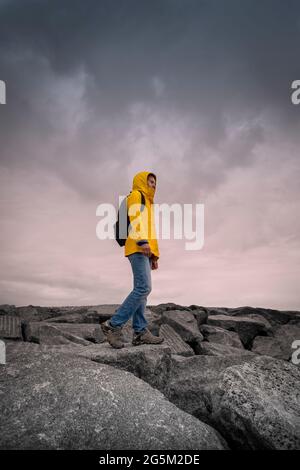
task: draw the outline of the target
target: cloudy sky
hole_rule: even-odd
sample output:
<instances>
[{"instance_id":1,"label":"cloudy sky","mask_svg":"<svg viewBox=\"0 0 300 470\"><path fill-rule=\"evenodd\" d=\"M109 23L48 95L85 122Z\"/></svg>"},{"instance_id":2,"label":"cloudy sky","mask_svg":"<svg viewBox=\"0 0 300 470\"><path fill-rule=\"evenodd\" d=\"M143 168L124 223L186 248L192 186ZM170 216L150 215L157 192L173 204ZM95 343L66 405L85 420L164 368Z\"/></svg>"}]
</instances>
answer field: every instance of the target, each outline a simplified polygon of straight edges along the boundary
<instances>
[{"instance_id":1,"label":"cloudy sky","mask_svg":"<svg viewBox=\"0 0 300 470\"><path fill-rule=\"evenodd\" d=\"M119 195L129 194L134 174L140 171L152 171L158 176L155 203L204 204L204 247L197 251L186 251L185 240L159 240L160 253L159 269L152 272L153 288L147 303L169 302L226 307L248 306L300 310L300 220L300 161L300 107L291 103L291 82L300 78L300 4L298 0L113 0L0 0L0 79L5 81L7 89L6 104L0 106L0 217L0 302L18 305L90 305L122 302L133 287L130 264L114 240L99 240L96 236L96 207L103 202L117 204Z\"/></svg>"}]
</instances>

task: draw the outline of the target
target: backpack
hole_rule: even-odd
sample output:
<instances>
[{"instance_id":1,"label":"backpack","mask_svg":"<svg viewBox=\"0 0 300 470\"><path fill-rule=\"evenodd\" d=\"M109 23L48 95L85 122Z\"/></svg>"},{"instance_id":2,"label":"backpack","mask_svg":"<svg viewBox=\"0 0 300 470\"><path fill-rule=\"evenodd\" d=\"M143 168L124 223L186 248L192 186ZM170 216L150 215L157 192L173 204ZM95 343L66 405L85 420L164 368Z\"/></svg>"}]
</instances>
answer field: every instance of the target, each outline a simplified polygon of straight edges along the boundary
<instances>
[{"instance_id":1,"label":"backpack","mask_svg":"<svg viewBox=\"0 0 300 470\"><path fill-rule=\"evenodd\" d=\"M114 225L114 232L115 238L117 242L120 246L124 246L128 237L129 228L130 224L130 220L127 209L127 195L123 200L119 208L117 215L117 219ZM121 238L120 230L120 226L121 214L127 214L126 236L126 238ZM140 191L139 191L141 195L141 210L142 212L145 206L145 199L144 194Z\"/></svg>"}]
</instances>

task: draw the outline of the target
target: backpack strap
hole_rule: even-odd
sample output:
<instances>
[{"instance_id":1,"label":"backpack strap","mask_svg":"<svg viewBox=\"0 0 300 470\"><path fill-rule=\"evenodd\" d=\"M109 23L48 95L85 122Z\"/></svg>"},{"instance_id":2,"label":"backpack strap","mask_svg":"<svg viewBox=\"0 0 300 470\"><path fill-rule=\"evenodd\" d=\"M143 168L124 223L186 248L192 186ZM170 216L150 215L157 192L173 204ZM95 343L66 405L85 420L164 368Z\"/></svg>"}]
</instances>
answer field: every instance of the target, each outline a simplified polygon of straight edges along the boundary
<instances>
[{"instance_id":1,"label":"backpack strap","mask_svg":"<svg viewBox=\"0 0 300 470\"><path fill-rule=\"evenodd\" d=\"M146 204L145 203L145 197L143 193L139 190L137 190L141 195L141 202L142 208L141 206L141 211L143 211ZM128 196L130 195L132 191L130 191L130 194L129 192Z\"/></svg>"},{"instance_id":2,"label":"backpack strap","mask_svg":"<svg viewBox=\"0 0 300 470\"><path fill-rule=\"evenodd\" d=\"M141 195L141 202L142 208L141 206L141 211L144 210L145 204L145 199L144 194L140 191L139 191Z\"/></svg>"}]
</instances>

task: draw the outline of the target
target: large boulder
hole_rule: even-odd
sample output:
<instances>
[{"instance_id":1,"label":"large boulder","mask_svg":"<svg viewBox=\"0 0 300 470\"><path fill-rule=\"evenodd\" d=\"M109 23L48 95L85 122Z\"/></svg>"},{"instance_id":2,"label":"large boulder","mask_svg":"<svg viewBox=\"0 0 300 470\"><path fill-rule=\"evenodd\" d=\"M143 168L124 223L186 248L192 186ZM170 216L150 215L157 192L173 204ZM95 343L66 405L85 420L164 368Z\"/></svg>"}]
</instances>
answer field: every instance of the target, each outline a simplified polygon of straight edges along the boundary
<instances>
[{"instance_id":1,"label":"large boulder","mask_svg":"<svg viewBox=\"0 0 300 470\"><path fill-rule=\"evenodd\" d=\"M30 341L35 343L51 345L63 344L67 344L71 342L77 343L85 346L89 346L90 342L84 339L82 335L78 336L75 334L66 330L61 329L54 324L47 323L43 322L25 322L24 329L24 335L26 341Z\"/></svg>"},{"instance_id":2,"label":"large boulder","mask_svg":"<svg viewBox=\"0 0 300 470\"><path fill-rule=\"evenodd\" d=\"M259 335L272 335L272 330L271 325L267 324L265 319L242 317L222 315L215 315L208 318L208 324L210 325L237 332L244 346L248 349L250 349L254 338Z\"/></svg>"},{"instance_id":3,"label":"large boulder","mask_svg":"<svg viewBox=\"0 0 300 470\"><path fill-rule=\"evenodd\" d=\"M184 341L191 345L192 345L203 340L203 337L199 330L197 322L192 312L187 310L167 310L162 315L162 322L170 325L180 336Z\"/></svg>"},{"instance_id":4,"label":"large boulder","mask_svg":"<svg viewBox=\"0 0 300 470\"><path fill-rule=\"evenodd\" d=\"M175 449L223 449L226 444L214 429L179 409L171 403L158 391L129 372L104 364L100 364L81 357L73 357L52 352L47 353L35 352L12 355L8 353L7 366L0 366L0 416L1 424L0 449Z\"/></svg>"},{"instance_id":5,"label":"large boulder","mask_svg":"<svg viewBox=\"0 0 300 470\"><path fill-rule=\"evenodd\" d=\"M40 322L23 322L23 328L25 341L29 341L38 343L43 342L40 337L42 336L44 340L48 333L53 337L53 332L57 332L60 336L64 336L68 339L72 341L72 337L81 338L85 340L85 345L87 340L94 343L102 343L105 339L99 324L83 323L78 323L74 324L70 323Z\"/></svg>"},{"instance_id":6,"label":"large boulder","mask_svg":"<svg viewBox=\"0 0 300 470\"><path fill-rule=\"evenodd\" d=\"M197 309L192 309L192 312L197 322L199 330L201 326L202 325L206 323L207 323L208 315L208 314L205 308L199 308Z\"/></svg>"},{"instance_id":7,"label":"large boulder","mask_svg":"<svg viewBox=\"0 0 300 470\"><path fill-rule=\"evenodd\" d=\"M217 427L230 443L241 449L269 449L286 450L291 449L300 450L300 369L294 365L265 356L258 356L251 361L227 368L220 376L212 396L211 423L218 423Z\"/></svg>"},{"instance_id":8,"label":"large boulder","mask_svg":"<svg viewBox=\"0 0 300 470\"><path fill-rule=\"evenodd\" d=\"M93 308L93 307L89 308L84 311L80 311L68 312L61 314L58 316L53 316L51 319L47 320L48 322L61 323L101 323L109 318L113 315L115 310L115 305L107 306L105 308L101 306Z\"/></svg>"},{"instance_id":9,"label":"large boulder","mask_svg":"<svg viewBox=\"0 0 300 470\"><path fill-rule=\"evenodd\" d=\"M230 315L230 313L229 313L231 309L226 307L204 307L208 315L208 316L215 315ZM198 306L193 306L191 307L195 308Z\"/></svg>"},{"instance_id":10,"label":"large boulder","mask_svg":"<svg viewBox=\"0 0 300 470\"><path fill-rule=\"evenodd\" d=\"M255 338L252 347L252 351L258 354L271 356L275 358L286 360L288 361L291 360L292 355L295 350L292 346L295 340L300 340L300 325L296 324L288 323L277 328L275 332L274 337L263 337L259 336Z\"/></svg>"},{"instance_id":11,"label":"large boulder","mask_svg":"<svg viewBox=\"0 0 300 470\"><path fill-rule=\"evenodd\" d=\"M167 397L180 408L192 414L217 429L229 444L231 448L240 449L300 449L300 369L294 365L265 356L228 356L224 357L204 356L197 356L186 358L179 356L173 356L169 386L166 392Z\"/></svg>"},{"instance_id":12,"label":"large boulder","mask_svg":"<svg viewBox=\"0 0 300 470\"><path fill-rule=\"evenodd\" d=\"M199 344L198 350L198 354L214 356L222 356L220 357L229 356L254 356L255 354L254 352L247 350L243 348L238 348L231 346L227 344L214 343L212 342L204 341Z\"/></svg>"},{"instance_id":13,"label":"large boulder","mask_svg":"<svg viewBox=\"0 0 300 470\"><path fill-rule=\"evenodd\" d=\"M131 343L125 344L125 347L120 349L114 349L106 342L99 344L91 344L87 345L72 341L62 336L55 336L40 344L29 342L18 342L6 341L6 343L11 355L23 354L25 352L56 352L73 357L82 357L93 361L110 365L120 369L127 370L159 390L164 391L168 383L170 374L171 362L171 351L169 347L163 343L156 345L145 344L135 347ZM18 346L22 343L22 347Z\"/></svg>"},{"instance_id":14,"label":"large boulder","mask_svg":"<svg viewBox=\"0 0 300 470\"><path fill-rule=\"evenodd\" d=\"M8 339L23 340L22 329L22 322L20 318L16 316L5 314L1 315L0 316L0 338L4 339Z\"/></svg>"},{"instance_id":15,"label":"large boulder","mask_svg":"<svg viewBox=\"0 0 300 470\"><path fill-rule=\"evenodd\" d=\"M200 325L200 331L204 337L205 340L209 342L225 345L236 348L244 349L243 345L239 337L238 333L231 331L226 330L222 328L209 325Z\"/></svg>"},{"instance_id":16,"label":"large boulder","mask_svg":"<svg viewBox=\"0 0 300 470\"><path fill-rule=\"evenodd\" d=\"M164 342L163 344L169 347L172 354L177 354L185 356L192 356L195 354L193 349L189 346L171 326L167 324L162 324L158 334L164 338Z\"/></svg>"},{"instance_id":17,"label":"large boulder","mask_svg":"<svg viewBox=\"0 0 300 470\"><path fill-rule=\"evenodd\" d=\"M15 305L11 304L1 304L0 307L0 315L5 315L9 314L11 315L15 315L16 307Z\"/></svg>"},{"instance_id":18,"label":"large boulder","mask_svg":"<svg viewBox=\"0 0 300 470\"><path fill-rule=\"evenodd\" d=\"M172 364L168 386L165 393L169 400L185 411L193 415L203 421L209 423L211 418L212 400L218 381L223 371L230 366L253 360L253 356L240 356L240 350L238 355L227 356L197 355L188 358L172 355Z\"/></svg>"},{"instance_id":19,"label":"large boulder","mask_svg":"<svg viewBox=\"0 0 300 470\"><path fill-rule=\"evenodd\" d=\"M148 307L151 311L160 315L165 311L174 310L189 310L189 308L184 306L179 305L171 302L167 303L162 303L155 306L151 305L148 306Z\"/></svg>"},{"instance_id":20,"label":"large boulder","mask_svg":"<svg viewBox=\"0 0 300 470\"><path fill-rule=\"evenodd\" d=\"M79 349L73 349L72 354L87 358L96 362L108 364L117 368L126 370L163 392L167 386L169 381L171 365L171 351L169 347L163 343L158 345L145 344L135 347L129 344L125 347L118 350L114 349L106 343L95 345ZM67 353L67 348L64 348Z\"/></svg>"},{"instance_id":21,"label":"large boulder","mask_svg":"<svg viewBox=\"0 0 300 470\"><path fill-rule=\"evenodd\" d=\"M286 348L284 348L282 342L277 339L278 338L270 337L257 336L253 342L251 350L253 353L261 355L265 355L284 360L288 361L290 357L290 350L286 351Z\"/></svg>"},{"instance_id":22,"label":"large boulder","mask_svg":"<svg viewBox=\"0 0 300 470\"><path fill-rule=\"evenodd\" d=\"M29 305L27 306L23 306L17 307L9 312L9 314L17 316L21 318L21 320L28 321L42 321L50 319L54 317L61 316L68 314L82 314L89 308L87 307L72 306L68 307L45 307Z\"/></svg>"},{"instance_id":23,"label":"large boulder","mask_svg":"<svg viewBox=\"0 0 300 470\"><path fill-rule=\"evenodd\" d=\"M229 308L212 308L206 307L209 315L219 315L223 309L222 314L232 316L236 316L241 317L243 316L250 317L253 315L258 315L264 318L274 327L288 323L300 323L300 311L284 310L278 310L258 307L244 306L243 307Z\"/></svg>"}]
</instances>

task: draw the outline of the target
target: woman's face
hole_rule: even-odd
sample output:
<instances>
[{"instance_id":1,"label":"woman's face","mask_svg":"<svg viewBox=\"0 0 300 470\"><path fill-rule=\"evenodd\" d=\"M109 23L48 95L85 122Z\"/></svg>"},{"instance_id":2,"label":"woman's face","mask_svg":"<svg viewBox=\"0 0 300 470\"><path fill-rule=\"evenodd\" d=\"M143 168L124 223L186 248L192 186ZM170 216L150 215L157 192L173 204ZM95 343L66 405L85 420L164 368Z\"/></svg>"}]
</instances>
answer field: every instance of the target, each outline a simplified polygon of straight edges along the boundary
<instances>
[{"instance_id":1,"label":"woman's face","mask_svg":"<svg viewBox=\"0 0 300 470\"><path fill-rule=\"evenodd\" d=\"M148 185L149 186L155 190L156 188L156 181L154 177L150 175L147 179Z\"/></svg>"}]
</instances>

